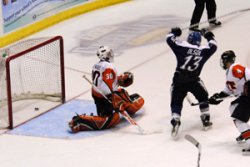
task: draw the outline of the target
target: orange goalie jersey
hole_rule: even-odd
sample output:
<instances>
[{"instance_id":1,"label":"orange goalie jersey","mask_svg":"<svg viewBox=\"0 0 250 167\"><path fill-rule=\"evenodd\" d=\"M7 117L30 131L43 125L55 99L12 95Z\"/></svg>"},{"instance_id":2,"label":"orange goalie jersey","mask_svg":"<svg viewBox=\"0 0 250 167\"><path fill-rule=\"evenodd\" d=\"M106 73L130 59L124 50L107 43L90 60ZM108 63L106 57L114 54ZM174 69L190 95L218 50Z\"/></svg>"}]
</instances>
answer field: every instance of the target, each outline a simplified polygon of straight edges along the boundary
<instances>
[{"instance_id":1,"label":"orange goalie jersey","mask_svg":"<svg viewBox=\"0 0 250 167\"><path fill-rule=\"evenodd\" d=\"M97 116L89 115L84 114L75 116L72 119L69 123L70 128L74 132L90 130L101 130L111 128L117 125L120 121L120 117L119 112L127 111L128 115L133 115L142 107L144 103L144 99L137 93L129 95L127 91L120 87L125 87L130 86L133 82L133 74L129 72L125 72L118 76L117 71L113 64L111 62L111 58L113 58L113 52L110 48L105 46L101 46L98 51L97 55L101 60L95 64L92 69L92 84L93 82L92 91L92 96L94 100L96 107L97 112Z\"/></svg>"}]
</instances>

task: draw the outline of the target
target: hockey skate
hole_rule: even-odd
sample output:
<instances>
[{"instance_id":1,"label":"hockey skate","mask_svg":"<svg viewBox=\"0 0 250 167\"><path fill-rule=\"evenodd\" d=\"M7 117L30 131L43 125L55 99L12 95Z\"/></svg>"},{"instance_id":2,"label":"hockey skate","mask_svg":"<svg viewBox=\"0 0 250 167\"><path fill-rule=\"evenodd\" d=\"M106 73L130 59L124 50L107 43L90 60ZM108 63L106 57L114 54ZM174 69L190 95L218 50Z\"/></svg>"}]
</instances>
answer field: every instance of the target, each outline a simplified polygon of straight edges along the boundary
<instances>
[{"instance_id":1,"label":"hockey skate","mask_svg":"<svg viewBox=\"0 0 250 167\"><path fill-rule=\"evenodd\" d=\"M245 139L241 136L243 135L239 135L236 139L237 143L240 144L245 142Z\"/></svg>"},{"instance_id":2,"label":"hockey skate","mask_svg":"<svg viewBox=\"0 0 250 167\"><path fill-rule=\"evenodd\" d=\"M200 32L201 31L198 26L191 26L189 29L190 32L194 32L195 31Z\"/></svg>"},{"instance_id":3,"label":"hockey skate","mask_svg":"<svg viewBox=\"0 0 250 167\"><path fill-rule=\"evenodd\" d=\"M210 20L209 25L215 27L221 26L222 23L220 21L216 20L212 21L211 22Z\"/></svg>"},{"instance_id":4,"label":"hockey skate","mask_svg":"<svg viewBox=\"0 0 250 167\"><path fill-rule=\"evenodd\" d=\"M242 150L243 154L246 155L250 155L250 147L243 149Z\"/></svg>"},{"instance_id":5,"label":"hockey skate","mask_svg":"<svg viewBox=\"0 0 250 167\"><path fill-rule=\"evenodd\" d=\"M171 136L175 139L177 138L179 129L181 123L179 118L173 118L171 121L171 123L173 127L171 132Z\"/></svg>"},{"instance_id":6,"label":"hockey skate","mask_svg":"<svg viewBox=\"0 0 250 167\"><path fill-rule=\"evenodd\" d=\"M212 122L210 122L210 115L206 114L203 114L199 117L201 117L201 119L203 126L203 130L206 131L212 127Z\"/></svg>"}]
</instances>

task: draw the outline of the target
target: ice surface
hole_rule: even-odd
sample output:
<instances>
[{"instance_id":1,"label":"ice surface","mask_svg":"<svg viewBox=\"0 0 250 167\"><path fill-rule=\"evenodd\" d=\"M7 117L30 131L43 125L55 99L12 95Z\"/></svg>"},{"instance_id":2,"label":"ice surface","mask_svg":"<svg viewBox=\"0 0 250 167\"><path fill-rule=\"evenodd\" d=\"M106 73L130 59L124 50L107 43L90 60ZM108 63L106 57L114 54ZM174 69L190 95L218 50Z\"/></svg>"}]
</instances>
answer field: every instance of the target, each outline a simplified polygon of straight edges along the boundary
<instances>
[{"instance_id":1,"label":"ice surface","mask_svg":"<svg viewBox=\"0 0 250 167\"><path fill-rule=\"evenodd\" d=\"M91 100L90 85L81 77L85 73L89 74L93 65L97 60L93 49L93 56L85 56L79 53L71 52L74 48L79 46L79 36L85 31L102 26L128 26L130 22L138 21L142 18L166 16L166 27L158 27L162 34L161 41L131 47L127 46L115 59L115 63L119 71L133 71L136 83L127 89L130 93L137 92L145 98L145 112L138 122L145 130L162 130L162 133L147 135L140 135L134 126L128 125L118 130L94 137L77 140L52 139L35 137L4 134L0 135L0 163L2 167L26 167L30 166L41 167L49 166L58 167L74 166L97 167L129 167L133 166L140 167L193 167L197 165L197 149L184 138L185 134L191 134L202 144L201 167L222 167L249 166L250 156L242 156L241 149L245 146L236 143L235 139L238 133L230 117L228 109L230 98L218 106L210 106L213 128L206 132L202 131L202 126L199 116L199 109L185 102L184 105L179 140L171 140L170 111L170 89L171 81L176 62L175 57L165 42L165 32L169 31L171 26L179 26L184 27L188 26L194 5L194 1L172 0L136 0L122 4L88 13L71 19L58 24L34 35L31 37L42 36L63 35L65 43L66 87L67 91L67 101L73 98ZM248 41L250 37L250 15L248 11L220 18L223 26L213 31L219 46L214 56L205 65L201 75L210 95L224 88L225 73L219 65L219 59L222 52L229 49L234 50L237 56L237 61L249 66L250 49ZM217 16L221 16L231 12L250 7L250 0L233 0L221 1L217 0ZM117 40L115 35L110 37L110 41ZM203 20L206 20L206 11L204 11ZM144 36L142 41L146 40L150 36ZM183 37L188 33L184 30ZM120 52L118 45L116 52ZM157 35L159 31L154 31Z\"/></svg>"}]
</instances>

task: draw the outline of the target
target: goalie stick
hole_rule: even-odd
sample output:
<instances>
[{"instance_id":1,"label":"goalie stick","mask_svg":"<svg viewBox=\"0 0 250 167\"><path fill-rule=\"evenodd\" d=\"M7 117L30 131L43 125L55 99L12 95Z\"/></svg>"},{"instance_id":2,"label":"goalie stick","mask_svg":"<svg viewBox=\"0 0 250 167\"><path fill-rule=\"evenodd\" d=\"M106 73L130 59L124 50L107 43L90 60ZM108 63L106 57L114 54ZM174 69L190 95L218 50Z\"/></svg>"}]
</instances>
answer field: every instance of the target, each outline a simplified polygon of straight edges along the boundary
<instances>
[{"instance_id":1,"label":"goalie stick","mask_svg":"<svg viewBox=\"0 0 250 167\"><path fill-rule=\"evenodd\" d=\"M188 134L186 136L185 134L185 139L189 141L191 143L196 147L197 147L198 151L198 152L197 167L200 167L201 151L201 144L192 136Z\"/></svg>"},{"instance_id":2,"label":"goalie stick","mask_svg":"<svg viewBox=\"0 0 250 167\"><path fill-rule=\"evenodd\" d=\"M136 127L141 134L146 134L145 130L140 126L138 124L135 120L130 117L126 111L119 111L130 124ZM106 95L104 95L91 81L85 76L87 75L83 75L83 78L94 87L95 87L96 90L107 100L112 104L112 102L108 99Z\"/></svg>"}]
</instances>

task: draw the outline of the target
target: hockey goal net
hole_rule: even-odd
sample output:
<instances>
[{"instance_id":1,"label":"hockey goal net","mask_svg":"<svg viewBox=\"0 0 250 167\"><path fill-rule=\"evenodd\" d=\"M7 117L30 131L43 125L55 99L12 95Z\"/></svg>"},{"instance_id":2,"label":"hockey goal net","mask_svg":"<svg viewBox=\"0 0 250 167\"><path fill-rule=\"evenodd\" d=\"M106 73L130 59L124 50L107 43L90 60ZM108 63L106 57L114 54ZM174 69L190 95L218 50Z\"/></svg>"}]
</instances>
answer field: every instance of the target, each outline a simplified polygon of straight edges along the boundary
<instances>
[{"instance_id":1,"label":"hockey goal net","mask_svg":"<svg viewBox=\"0 0 250 167\"><path fill-rule=\"evenodd\" d=\"M57 36L55 37L47 37L23 40L0 50L0 124L0 128L12 128L33 118L65 102L64 60L63 49L63 40L61 36Z\"/></svg>"}]
</instances>

